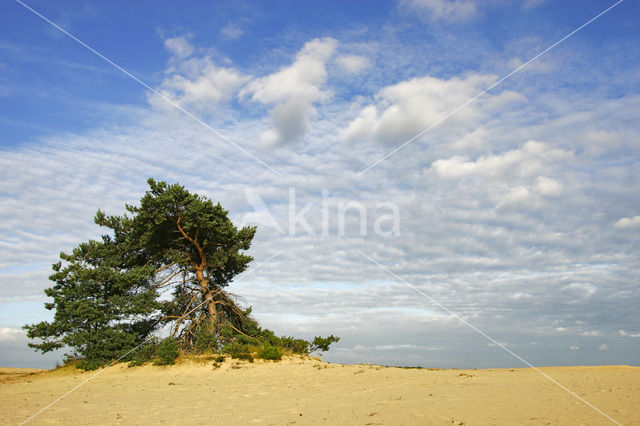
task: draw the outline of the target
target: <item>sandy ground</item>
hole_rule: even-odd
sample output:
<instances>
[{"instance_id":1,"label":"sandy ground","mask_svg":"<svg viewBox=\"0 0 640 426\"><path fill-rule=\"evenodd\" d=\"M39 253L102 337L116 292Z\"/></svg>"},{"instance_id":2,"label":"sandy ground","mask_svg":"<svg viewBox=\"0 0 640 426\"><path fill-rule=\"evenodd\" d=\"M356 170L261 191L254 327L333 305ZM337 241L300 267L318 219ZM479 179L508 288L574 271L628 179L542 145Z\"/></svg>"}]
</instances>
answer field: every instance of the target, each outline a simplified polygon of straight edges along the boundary
<instances>
[{"instance_id":1,"label":"sandy ground","mask_svg":"<svg viewBox=\"0 0 640 426\"><path fill-rule=\"evenodd\" d=\"M532 369L444 370L390 368L376 366L328 364L316 360L288 359L278 363L259 361L252 363L227 360L215 369L212 360L186 360L169 367L149 366L130 368L123 364L110 367L31 420L27 424L266 424L311 424L316 423L353 425L486 425L491 424L508 425L525 424L584 425L616 424ZM640 367L604 366L600 367L558 367L541 369L547 374L622 424L640 424ZM62 395L95 374L66 367L51 371L0 368L0 424L19 424Z\"/></svg>"}]
</instances>

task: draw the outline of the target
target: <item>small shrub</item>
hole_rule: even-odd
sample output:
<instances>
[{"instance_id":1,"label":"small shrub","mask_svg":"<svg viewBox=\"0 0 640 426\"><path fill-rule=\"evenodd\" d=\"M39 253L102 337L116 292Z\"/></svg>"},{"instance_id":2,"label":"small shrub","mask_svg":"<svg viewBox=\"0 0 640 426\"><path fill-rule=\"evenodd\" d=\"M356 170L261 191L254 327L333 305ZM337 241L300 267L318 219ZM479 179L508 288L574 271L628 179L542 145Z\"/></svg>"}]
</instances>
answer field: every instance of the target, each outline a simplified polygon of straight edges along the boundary
<instances>
[{"instance_id":1,"label":"small shrub","mask_svg":"<svg viewBox=\"0 0 640 426\"><path fill-rule=\"evenodd\" d=\"M253 356L249 353L238 353L236 354L232 354L232 358L235 359L247 360L248 361L252 363L254 360Z\"/></svg>"},{"instance_id":2,"label":"small shrub","mask_svg":"<svg viewBox=\"0 0 640 426\"><path fill-rule=\"evenodd\" d=\"M170 365L175 363L175 361L179 355L179 349L178 342L172 338L166 338L158 345L156 353L157 357L158 357L154 363L156 365Z\"/></svg>"},{"instance_id":3,"label":"small shrub","mask_svg":"<svg viewBox=\"0 0 640 426\"><path fill-rule=\"evenodd\" d=\"M234 354L248 353L249 351L249 346L245 344L242 344L238 342L233 342L224 346L222 350L222 352L230 355L233 357Z\"/></svg>"},{"instance_id":4,"label":"small shrub","mask_svg":"<svg viewBox=\"0 0 640 426\"><path fill-rule=\"evenodd\" d=\"M264 343L258 352L258 357L267 360L280 360L282 357L282 350L278 347L272 345L268 343Z\"/></svg>"},{"instance_id":5,"label":"small shrub","mask_svg":"<svg viewBox=\"0 0 640 426\"><path fill-rule=\"evenodd\" d=\"M247 344L243 344L237 341L226 345L223 349L223 352L230 355L234 359L243 359L248 361L253 362L253 357L251 354L250 346Z\"/></svg>"}]
</instances>

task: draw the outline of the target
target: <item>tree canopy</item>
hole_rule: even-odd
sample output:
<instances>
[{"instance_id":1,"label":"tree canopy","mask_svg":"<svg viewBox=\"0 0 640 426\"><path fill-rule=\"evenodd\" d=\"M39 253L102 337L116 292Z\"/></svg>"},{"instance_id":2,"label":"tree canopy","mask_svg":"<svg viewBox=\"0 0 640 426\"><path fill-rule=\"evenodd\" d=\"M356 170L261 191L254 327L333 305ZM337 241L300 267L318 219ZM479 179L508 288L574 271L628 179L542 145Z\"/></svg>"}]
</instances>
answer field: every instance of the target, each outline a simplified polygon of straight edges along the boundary
<instances>
[{"instance_id":1,"label":"tree canopy","mask_svg":"<svg viewBox=\"0 0 640 426\"><path fill-rule=\"evenodd\" d=\"M138 345L155 327L155 322L150 316L161 307L157 300L157 293L148 283L148 279L153 273L152 267L145 265L130 264L122 246L105 236L101 242L93 241L81 244L70 254L61 253L60 258L67 264L62 268L62 261L52 265L55 273L49 277L56 285L45 290L46 295L53 298L53 302L46 303L45 307L50 310L55 309L54 321L27 326L28 337L41 339L41 343L29 343L31 347L46 352L64 347L75 348L75 356L90 359L102 359L120 356L124 349Z\"/></svg>"},{"instance_id":2,"label":"tree canopy","mask_svg":"<svg viewBox=\"0 0 640 426\"><path fill-rule=\"evenodd\" d=\"M172 290L174 297L163 305L164 320L175 320L173 335L187 341L195 337L195 332L203 321L208 321L213 330L218 330L220 324L230 321L237 325L241 311L223 289L238 274L245 270L252 258L242 252L249 249L256 230L255 227L236 228L228 217L228 211L212 201L191 193L178 184L171 185L149 179L150 189L140 201L140 206L127 205L126 209L132 216L107 216L99 210L95 222L113 230L117 240L121 240L134 249L139 261L155 267L152 286L158 291ZM197 309L198 304L205 309Z\"/></svg>"},{"instance_id":3,"label":"tree canopy","mask_svg":"<svg viewBox=\"0 0 640 426\"><path fill-rule=\"evenodd\" d=\"M43 352L65 347L73 349L69 357L80 358L88 366L94 367L107 361L119 358L146 342L159 330L167 328L183 350L225 350L230 353L247 353L251 344L272 358L276 353L271 348L283 347L296 352L307 353L315 349L326 350L336 337L318 338L312 343L300 339L276 337L271 331L262 329L250 315L251 309L242 309L233 295L225 289L237 275L246 270L252 258L244 252L249 249L256 231L255 227L236 228L228 216L228 211L208 199L189 192L182 186L148 179L149 189L141 199L139 206L126 205L127 213L121 216L109 216L99 210L95 217L95 223L110 230L101 240L82 243L69 254L60 253L61 262L52 265L55 273L49 277L55 284L44 292L54 301L45 304L46 309L55 310L54 321L25 326L28 337L39 341L28 345Z\"/></svg>"}]
</instances>

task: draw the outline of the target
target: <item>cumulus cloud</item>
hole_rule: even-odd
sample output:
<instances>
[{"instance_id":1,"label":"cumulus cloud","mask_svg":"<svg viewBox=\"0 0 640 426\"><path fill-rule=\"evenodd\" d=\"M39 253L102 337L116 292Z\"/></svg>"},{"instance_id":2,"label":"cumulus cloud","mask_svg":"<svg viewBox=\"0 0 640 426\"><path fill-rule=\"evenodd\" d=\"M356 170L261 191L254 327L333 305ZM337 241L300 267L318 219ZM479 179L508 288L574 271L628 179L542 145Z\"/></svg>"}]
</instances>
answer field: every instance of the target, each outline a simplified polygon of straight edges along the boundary
<instances>
[{"instance_id":1,"label":"cumulus cloud","mask_svg":"<svg viewBox=\"0 0 640 426\"><path fill-rule=\"evenodd\" d=\"M621 229L633 228L640 227L640 215L626 218L622 218L615 222L613 226L616 228Z\"/></svg>"},{"instance_id":2,"label":"cumulus cloud","mask_svg":"<svg viewBox=\"0 0 640 426\"><path fill-rule=\"evenodd\" d=\"M402 3L412 10L418 12L421 16L430 20L441 20L451 22L466 22L472 19L477 15L476 2L469 0L406 0Z\"/></svg>"},{"instance_id":3,"label":"cumulus cloud","mask_svg":"<svg viewBox=\"0 0 640 426\"><path fill-rule=\"evenodd\" d=\"M336 58L336 62L341 68L345 72L349 74L357 74L370 66L369 60L364 57L356 55L341 55Z\"/></svg>"},{"instance_id":4,"label":"cumulus cloud","mask_svg":"<svg viewBox=\"0 0 640 426\"><path fill-rule=\"evenodd\" d=\"M540 194L545 196L556 197L562 193L563 189L562 185L557 181L553 179L543 176L539 176L536 180L535 187L536 191Z\"/></svg>"},{"instance_id":5,"label":"cumulus cloud","mask_svg":"<svg viewBox=\"0 0 640 426\"><path fill-rule=\"evenodd\" d=\"M5 327L0 327L0 342L6 343L7 342L12 342L24 340L26 336L24 330L20 329L11 328Z\"/></svg>"},{"instance_id":6,"label":"cumulus cloud","mask_svg":"<svg viewBox=\"0 0 640 426\"><path fill-rule=\"evenodd\" d=\"M362 108L360 113L343 131L343 136L347 141L370 140L391 144L397 144L413 137L442 120L447 115L463 105L495 81L497 77L489 75L473 74L464 78L454 77L448 80L428 76L407 80L381 89L374 97L375 102ZM487 95L466 106L447 118L447 123L453 123L461 128L474 130L473 126L482 115L515 101L521 101L523 97L514 92L503 92L498 95ZM487 111L481 114L479 106L485 107Z\"/></svg>"},{"instance_id":7,"label":"cumulus cloud","mask_svg":"<svg viewBox=\"0 0 640 426\"><path fill-rule=\"evenodd\" d=\"M175 57L175 58L180 59L186 58L192 54L194 50L193 46L191 45L185 37L167 38L164 43L165 49Z\"/></svg>"},{"instance_id":8,"label":"cumulus cloud","mask_svg":"<svg viewBox=\"0 0 640 426\"><path fill-rule=\"evenodd\" d=\"M520 186L510 190L510 191L500 202L495 209L502 210L516 207L524 203L530 199L531 195L530 191L526 187Z\"/></svg>"},{"instance_id":9,"label":"cumulus cloud","mask_svg":"<svg viewBox=\"0 0 640 426\"><path fill-rule=\"evenodd\" d=\"M561 149L553 148L547 143L535 141L528 141L520 148L497 155L490 155L481 157L474 161L469 161L466 157L457 156L447 159L440 159L433 162L431 167L439 177L447 179L458 179L474 175L480 175L484 177L499 177L504 175L508 172L520 176L530 176L543 170L546 164L571 158L572 152ZM539 178L536 184L536 188L545 195L552 195L561 190L560 184L548 178Z\"/></svg>"},{"instance_id":10,"label":"cumulus cloud","mask_svg":"<svg viewBox=\"0 0 640 426\"><path fill-rule=\"evenodd\" d=\"M275 105L272 111L273 127L261 134L261 142L267 146L274 146L292 142L298 140L309 131L311 119L315 113L314 102L330 97L330 92L326 91L323 86L327 79L327 73L326 66L329 59L333 56L338 44L337 40L330 38L321 38L307 42L297 54L294 63L274 73L250 82L241 91L240 96L251 96L251 100L269 105Z\"/></svg>"},{"instance_id":11,"label":"cumulus cloud","mask_svg":"<svg viewBox=\"0 0 640 426\"><path fill-rule=\"evenodd\" d=\"M248 77L232 68L218 66L213 60L211 56L205 55L194 55L195 49L186 38L182 37L165 39L165 48L172 55L163 80L156 90L167 98L184 107L194 108L200 111L209 111L216 108L220 102L229 100L235 95L242 84L247 81ZM148 99L153 106L168 110L174 108L164 100L154 94L150 94Z\"/></svg>"},{"instance_id":12,"label":"cumulus cloud","mask_svg":"<svg viewBox=\"0 0 640 426\"><path fill-rule=\"evenodd\" d=\"M540 208L545 198L555 198L562 194L564 189L562 184L557 180L541 174L554 173L554 165L564 160L571 159L574 155L571 151L555 148L544 142L530 141L519 148L507 151L501 154L482 156L474 160L461 156L456 156L445 159L438 159L432 163L430 169L438 178L446 180L454 180L480 178L493 183L486 187L492 197L497 199L496 211L502 211L525 208Z\"/></svg>"}]
</instances>

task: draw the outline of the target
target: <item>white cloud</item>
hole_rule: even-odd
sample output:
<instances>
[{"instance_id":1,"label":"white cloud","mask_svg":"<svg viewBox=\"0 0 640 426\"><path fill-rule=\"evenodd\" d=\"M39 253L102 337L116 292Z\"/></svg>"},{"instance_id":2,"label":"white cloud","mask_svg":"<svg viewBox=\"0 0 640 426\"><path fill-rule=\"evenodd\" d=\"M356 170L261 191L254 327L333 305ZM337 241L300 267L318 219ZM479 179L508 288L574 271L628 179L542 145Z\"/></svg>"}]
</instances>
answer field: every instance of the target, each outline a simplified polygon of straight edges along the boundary
<instances>
[{"instance_id":1,"label":"white cloud","mask_svg":"<svg viewBox=\"0 0 640 426\"><path fill-rule=\"evenodd\" d=\"M12 342L17 341L24 340L26 336L24 330L12 328L4 327L0 327L0 342Z\"/></svg>"},{"instance_id":2,"label":"white cloud","mask_svg":"<svg viewBox=\"0 0 640 426\"><path fill-rule=\"evenodd\" d=\"M580 350L580 347L578 346L570 346L570 350L574 350L575 351Z\"/></svg>"},{"instance_id":3,"label":"white cloud","mask_svg":"<svg viewBox=\"0 0 640 426\"><path fill-rule=\"evenodd\" d=\"M336 58L336 62L346 73L351 74L357 74L371 65L368 59L364 57L356 55L341 55Z\"/></svg>"},{"instance_id":4,"label":"white cloud","mask_svg":"<svg viewBox=\"0 0 640 426\"><path fill-rule=\"evenodd\" d=\"M370 137L373 135L373 129L376 127L378 119L378 111L375 105L370 105L362 109L358 117L354 120L344 132L344 138L351 141Z\"/></svg>"},{"instance_id":5,"label":"white cloud","mask_svg":"<svg viewBox=\"0 0 640 426\"><path fill-rule=\"evenodd\" d=\"M308 100L301 97L293 97L283 103L277 104L273 109L271 113L274 126L260 134L261 142L266 146L276 146L288 142L292 142L301 137L310 130L310 120L315 111Z\"/></svg>"},{"instance_id":6,"label":"white cloud","mask_svg":"<svg viewBox=\"0 0 640 426\"><path fill-rule=\"evenodd\" d=\"M584 136L584 143L587 145L590 152L595 157L609 154L613 151L628 149L635 150L640 146L640 136L635 132L624 129L616 130L604 130L599 128L587 131ZM635 106L626 106L626 108L638 108Z\"/></svg>"},{"instance_id":7,"label":"white cloud","mask_svg":"<svg viewBox=\"0 0 640 426\"><path fill-rule=\"evenodd\" d=\"M322 88L327 79L326 63L333 55L339 42L331 38L321 38L307 42L297 54L294 63L272 74L252 81L240 92L240 96L245 96L251 94L251 100L275 106L272 115L274 126L261 135L261 142L268 147L291 142L299 139L309 130L311 118L315 112L313 103L329 97L330 93Z\"/></svg>"},{"instance_id":8,"label":"white cloud","mask_svg":"<svg viewBox=\"0 0 640 426\"><path fill-rule=\"evenodd\" d=\"M464 78L454 77L448 80L428 76L407 80L381 89L375 96L375 103L365 106L360 113L343 131L343 136L347 141L370 140L395 145L415 136L430 127L440 122L449 114L466 103L496 80L496 76L477 74L473 74ZM502 108L509 103L522 100L522 97L514 92L503 92L498 95L485 95L462 108L447 118L447 123L461 129L475 130L477 120L497 108ZM488 111L480 111L480 107L486 107Z\"/></svg>"},{"instance_id":9,"label":"white cloud","mask_svg":"<svg viewBox=\"0 0 640 426\"><path fill-rule=\"evenodd\" d=\"M194 56L194 47L184 38L172 38L165 41L165 46L172 55L162 83L156 90L164 96L184 107L194 108L199 111L209 111L216 108L218 103L230 100L235 94L241 85L248 80L248 77L232 68L221 67L215 64L210 56ZM149 102L154 106L166 110L172 110L173 106L169 105L166 101L153 94L149 94Z\"/></svg>"},{"instance_id":10,"label":"white cloud","mask_svg":"<svg viewBox=\"0 0 640 426\"><path fill-rule=\"evenodd\" d=\"M540 176L536 180L535 188L538 193L544 196L556 197L562 194L563 188L561 184L555 180L547 177Z\"/></svg>"},{"instance_id":11,"label":"white cloud","mask_svg":"<svg viewBox=\"0 0 640 426\"><path fill-rule=\"evenodd\" d=\"M500 177L509 172L519 176L530 176L544 170L547 163L568 159L572 157L572 153L565 150L552 148L546 143L534 141L529 141L520 148L497 155L492 155L481 157L474 161L468 161L466 157L457 156L447 159L440 159L433 162L431 167L439 177L449 179L458 179L474 175L480 175L484 177ZM548 192L544 195L549 195L560 190L559 184L551 179L545 178L540 178L535 186L541 193Z\"/></svg>"},{"instance_id":12,"label":"white cloud","mask_svg":"<svg viewBox=\"0 0 640 426\"><path fill-rule=\"evenodd\" d=\"M519 292L508 297L511 299L516 300L523 300L530 299L532 296L530 294L521 292Z\"/></svg>"},{"instance_id":13,"label":"white cloud","mask_svg":"<svg viewBox=\"0 0 640 426\"><path fill-rule=\"evenodd\" d=\"M616 228L623 229L639 227L640 225L640 215L636 216L627 218L622 218L615 222L613 226Z\"/></svg>"},{"instance_id":14,"label":"white cloud","mask_svg":"<svg viewBox=\"0 0 640 426\"><path fill-rule=\"evenodd\" d=\"M597 290L597 287L591 284L585 283L572 283L562 287L562 291L566 291L574 297L577 298L582 298L582 299L591 297ZM598 332L588 332L586 333L582 333L582 335L600 335L591 333L600 333Z\"/></svg>"},{"instance_id":15,"label":"white cloud","mask_svg":"<svg viewBox=\"0 0 640 426\"><path fill-rule=\"evenodd\" d=\"M476 3L471 0L407 0L402 3L414 11L419 13L424 17L431 20L440 20L452 22L465 22L474 18L477 14Z\"/></svg>"},{"instance_id":16,"label":"white cloud","mask_svg":"<svg viewBox=\"0 0 640 426\"><path fill-rule=\"evenodd\" d=\"M598 331L586 331L580 333L581 336L592 337L598 337L602 335L602 333Z\"/></svg>"},{"instance_id":17,"label":"white cloud","mask_svg":"<svg viewBox=\"0 0 640 426\"><path fill-rule=\"evenodd\" d=\"M501 210L506 209L517 207L525 202L530 199L531 195L530 191L526 188L522 186L518 186L520 187L513 188L500 202L496 207L497 210Z\"/></svg>"},{"instance_id":18,"label":"white cloud","mask_svg":"<svg viewBox=\"0 0 640 426\"><path fill-rule=\"evenodd\" d=\"M481 156L474 161L462 156L455 156L448 159L440 159L433 162L430 168L439 178L448 180L469 179L476 177L491 181L493 185L485 186L485 190L497 201L496 208L498 212L511 209L532 208L539 208L544 200L540 197L557 197L563 193L563 186L557 180L538 174L554 172L553 166L559 162L573 157L573 153L565 150L552 148L546 143L533 141L529 141L520 148L495 155Z\"/></svg>"},{"instance_id":19,"label":"white cloud","mask_svg":"<svg viewBox=\"0 0 640 426\"><path fill-rule=\"evenodd\" d=\"M629 333L621 329L622 330L618 330L618 334L621 336L626 337L630 337L635 338L640 337L640 333Z\"/></svg>"},{"instance_id":20,"label":"white cloud","mask_svg":"<svg viewBox=\"0 0 640 426\"><path fill-rule=\"evenodd\" d=\"M283 68L277 72L253 81L242 91L246 94L252 93L252 99L265 103L274 103L289 99L294 96L308 98L319 98L322 93L320 85L326 81L327 75L325 65L337 48L338 42L330 37L321 39L315 39L306 43L302 49L297 53L295 62L291 65Z\"/></svg>"},{"instance_id":21,"label":"white cloud","mask_svg":"<svg viewBox=\"0 0 640 426\"><path fill-rule=\"evenodd\" d=\"M221 35L225 38L230 39L234 39L238 38L244 34L244 30L238 25L234 23L228 23L225 27L220 30L220 35Z\"/></svg>"},{"instance_id":22,"label":"white cloud","mask_svg":"<svg viewBox=\"0 0 640 426\"><path fill-rule=\"evenodd\" d=\"M602 351L605 351L609 349L607 345L608 344L604 344L600 345L598 349Z\"/></svg>"},{"instance_id":23,"label":"white cloud","mask_svg":"<svg viewBox=\"0 0 640 426\"><path fill-rule=\"evenodd\" d=\"M490 136L489 132L485 128L480 127L466 134L460 138L456 139L454 143L451 146L454 151L461 151L463 152L476 151L480 150Z\"/></svg>"},{"instance_id":24,"label":"white cloud","mask_svg":"<svg viewBox=\"0 0 640 426\"><path fill-rule=\"evenodd\" d=\"M185 37L178 37L174 38L170 38L166 39L164 43L166 50L170 52L175 58L180 59L186 58L192 54L194 50L193 46L189 43Z\"/></svg>"}]
</instances>

